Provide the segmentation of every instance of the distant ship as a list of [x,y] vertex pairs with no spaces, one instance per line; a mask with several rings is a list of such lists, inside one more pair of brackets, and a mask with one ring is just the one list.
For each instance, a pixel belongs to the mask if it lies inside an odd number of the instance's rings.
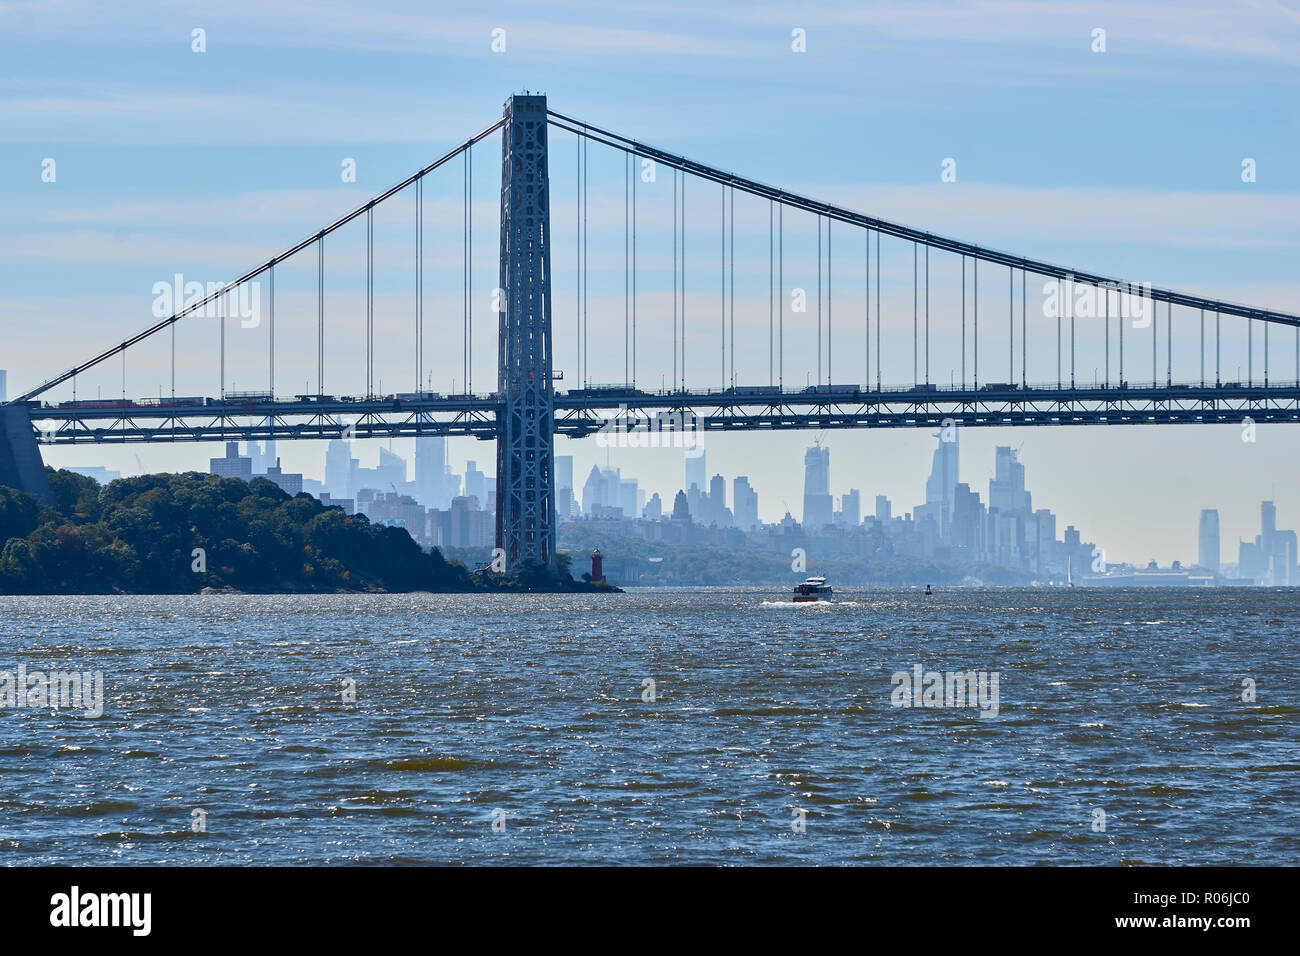
[[797,603],[812,602],[828,599],[833,593],[832,588],[826,583],[827,579],[823,577],[809,577],[802,583],[794,587],[793,602]]

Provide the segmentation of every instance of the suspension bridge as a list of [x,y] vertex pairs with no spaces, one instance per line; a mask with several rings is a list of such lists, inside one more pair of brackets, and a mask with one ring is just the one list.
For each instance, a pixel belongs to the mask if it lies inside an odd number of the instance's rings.
[[[1300,315],[1211,299],[1030,259],[905,226],[757,182],[552,111],[543,95],[512,95],[502,118],[414,174],[232,281],[197,292],[149,327],[17,396],[0,409],[0,483],[48,495],[39,445],[450,436],[493,440],[497,451],[497,539],[509,566],[553,562],[555,551],[554,437],[659,429],[711,431],[873,427],[1149,424],[1300,421]],[[473,158],[475,147],[498,136],[501,143],[499,254],[487,321],[496,320],[496,378],[490,391],[474,390]],[[445,305],[426,317],[426,189],[461,172],[460,323]],[[403,201],[411,203],[410,307],[376,306],[376,286],[385,269],[376,265],[376,212]],[[363,304],[339,319],[326,291],[326,242],[348,226],[365,228]],[[402,359],[410,363],[410,389],[385,391],[375,369],[381,346],[376,322],[409,324]],[[551,272],[558,244],[550,197],[558,182],[572,183],[572,284],[561,291]],[[296,318],[309,324],[276,338],[276,274],[314,272],[314,296],[298,288]],[[254,361],[227,348],[244,302],[266,305],[265,351]],[[616,162],[596,211],[597,309],[591,323],[590,146]],[[161,342],[165,353],[145,366],[159,394],[129,397],[128,356]],[[177,328],[215,317],[217,339],[178,357]],[[573,140],[573,179],[552,175],[551,132]],[[431,354],[454,368],[457,343],[461,368],[447,391],[433,391]],[[737,331],[737,198],[741,199],[741,328]],[[285,364],[307,373],[303,391],[285,395]],[[103,398],[103,374],[120,366],[120,394]],[[574,332],[558,335],[561,296]],[[97,395],[89,399],[77,384],[99,374]],[[256,376],[257,388],[235,390],[233,375]],[[592,334],[605,383],[592,377]],[[452,256],[434,251],[434,264],[444,270]],[[344,354],[327,344],[346,334]]]

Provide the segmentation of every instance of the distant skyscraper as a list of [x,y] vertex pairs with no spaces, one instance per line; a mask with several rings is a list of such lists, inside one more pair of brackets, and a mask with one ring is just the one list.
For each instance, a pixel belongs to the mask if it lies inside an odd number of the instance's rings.
[[1238,562],[1238,576],[1244,578],[1262,580],[1268,572],[1269,560],[1267,556],[1263,555],[1257,543],[1241,541],[1239,545]]
[[252,441],[246,443],[246,453],[251,461],[252,470],[255,475],[266,475],[271,468],[276,466],[278,461],[275,450],[275,443],[273,439],[261,443]]
[[1261,516],[1261,532],[1256,541],[1265,563],[1269,561],[1274,551],[1274,537],[1276,529],[1276,508],[1273,501],[1262,501],[1260,506]]
[[803,524],[806,529],[817,530],[833,522],[833,500],[829,492],[829,449],[816,444],[806,451],[805,462]]
[[978,493],[972,492],[967,483],[959,483],[954,489],[953,510],[949,525],[953,547],[967,549],[967,560],[977,560],[986,551],[988,523],[986,510],[980,500]]
[[657,492],[650,497],[643,510],[643,517],[650,520],[659,520],[662,516],[662,500]]
[[638,483],[636,479],[615,478],[614,483],[617,490],[617,498],[616,505],[622,508],[624,516],[628,518],[636,518],[638,514]]
[[734,522],[737,527],[745,531],[752,531],[758,527],[758,510],[757,495],[752,488],[746,475],[733,479],[733,489],[732,494],[733,500]]
[[1198,535],[1199,542],[1198,553],[1198,565],[1202,568],[1216,572],[1220,570],[1220,538],[1219,515],[1217,509],[1205,509],[1200,512]]
[[267,469],[264,476],[290,495],[295,496],[303,491],[303,475],[299,473],[283,473],[278,457]]
[[447,510],[459,487],[452,489],[447,467],[446,450],[446,439],[442,436],[427,436],[417,438],[415,442],[415,479],[418,502],[428,508]]
[[351,481],[353,465],[349,442],[341,439],[335,439],[328,442],[325,467],[325,483],[331,497],[343,499],[351,498],[355,490],[351,488]]
[[700,449],[694,452],[688,452],[685,457],[685,485],[683,490],[689,492],[692,486],[698,487],[701,492],[707,491],[707,479],[706,456],[704,450]]
[[956,427],[945,427],[939,434],[939,442],[933,456],[931,472],[926,484],[926,501],[923,512],[933,518],[941,536],[946,539],[950,533],[955,508],[956,490],[959,480],[959,444]]
[[995,477],[989,481],[989,510],[995,509],[1005,514],[1027,512],[1031,510],[1030,497],[1025,490],[1025,470],[1023,464],[1019,461],[1017,452],[1009,446],[998,446],[995,451]]
[[726,482],[721,474],[717,474],[710,481],[708,513],[708,524],[715,524],[720,527],[725,527],[731,525],[726,504]]
[[556,505],[557,513],[563,520],[573,517],[575,501],[573,482],[573,456],[555,456],[554,460],[556,492]]
[[860,491],[852,488],[849,493],[841,497],[841,514],[843,523],[850,527],[855,527],[861,522]]
[[888,497],[884,495],[877,495],[875,499],[875,516],[878,521],[883,524],[888,524],[892,519],[892,508],[891,503]]
[[467,461],[464,482],[465,497],[473,497],[478,500],[480,507],[487,501],[487,492],[486,477],[484,473],[478,469],[476,461]]
[[1274,551],[1272,557],[1270,572],[1270,583],[1275,586],[1289,586],[1296,583],[1295,572],[1297,557],[1297,536],[1294,530],[1277,530],[1274,534]]
[[226,457],[210,459],[210,474],[223,477],[238,478],[248,481],[252,479],[252,459],[239,455],[239,442],[226,442]]
[[626,485],[618,469],[601,469],[594,464],[583,487],[581,506],[583,513],[589,516],[595,514],[597,508],[623,508],[623,516],[630,518],[636,517],[637,486],[634,479],[628,479]]
[[6,383],[6,378],[7,374],[5,370],[0,369],[0,402],[3,402],[7,400]]

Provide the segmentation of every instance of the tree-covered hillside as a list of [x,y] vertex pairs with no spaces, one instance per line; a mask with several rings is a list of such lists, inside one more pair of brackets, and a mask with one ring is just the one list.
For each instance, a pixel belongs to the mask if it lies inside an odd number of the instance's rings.
[[472,574],[461,564],[446,561],[439,551],[424,551],[404,529],[371,524],[363,514],[350,516],[303,493],[293,498],[265,478],[250,482],[195,473],[148,475],[117,480],[106,486],[74,473],[47,469],[54,503],[43,508],[29,495],[0,486],[0,593],[194,593],[206,588],[259,592],[329,592],[343,590],[434,591],[591,589],[562,572],[558,579],[534,572],[508,577]]

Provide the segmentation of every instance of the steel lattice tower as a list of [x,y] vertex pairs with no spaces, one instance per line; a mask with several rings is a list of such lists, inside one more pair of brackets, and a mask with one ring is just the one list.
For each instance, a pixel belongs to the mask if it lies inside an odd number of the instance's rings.
[[506,102],[504,112],[500,247],[500,287],[498,389],[504,408],[498,413],[496,543],[505,553],[508,570],[529,564],[553,564],[556,542],[553,442],[554,422],[552,367],[549,189],[547,145],[548,114],[545,96],[515,95]]

